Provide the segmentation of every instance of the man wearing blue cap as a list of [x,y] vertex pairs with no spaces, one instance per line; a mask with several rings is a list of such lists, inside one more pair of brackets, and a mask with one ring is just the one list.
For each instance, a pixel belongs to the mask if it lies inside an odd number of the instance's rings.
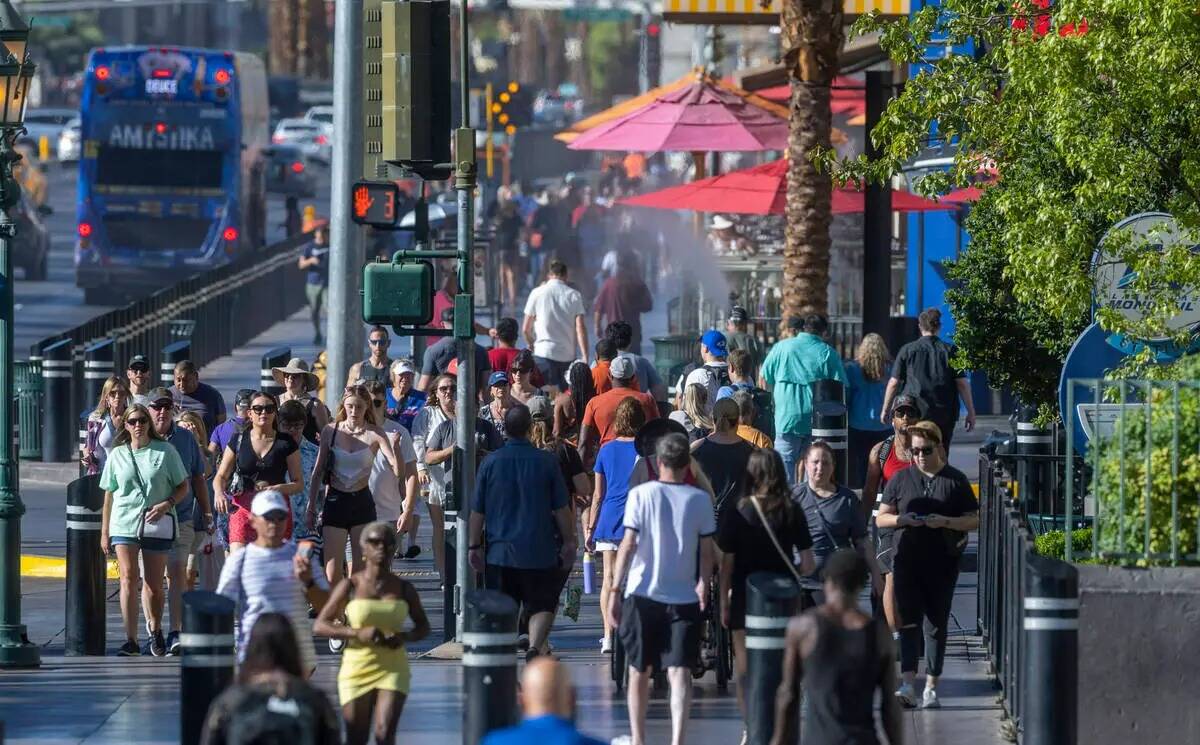
[[706,388],[708,395],[706,403],[707,413],[711,414],[720,387],[731,385],[727,360],[728,353],[726,338],[720,331],[710,329],[703,334],[700,340],[700,352],[703,363],[681,378],[677,386],[675,407],[678,409],[682,408],[683,391],[691,384],[700,384]]

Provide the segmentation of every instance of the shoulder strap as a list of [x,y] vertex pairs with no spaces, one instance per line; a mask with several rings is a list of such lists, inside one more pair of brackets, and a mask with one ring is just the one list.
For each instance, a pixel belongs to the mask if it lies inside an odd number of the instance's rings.
[[144,498],[149,501],[150,497],[148,489],[141,475],[140,470],[137,465],[135,455],[133,451],[131,443],[127,443],[127,447],[136,480]]
[[894,434],[889,436],[882,441],[878,456],[879,463],[882,465],[887,461],[892,448],[895,435]]
[[793,564],[792,558],[785,552],[768,521],[759,503],[757,496],[752,496],[748,499],[754,507],[772,543],[795,579],[797,583],[803,582],[801,576]]

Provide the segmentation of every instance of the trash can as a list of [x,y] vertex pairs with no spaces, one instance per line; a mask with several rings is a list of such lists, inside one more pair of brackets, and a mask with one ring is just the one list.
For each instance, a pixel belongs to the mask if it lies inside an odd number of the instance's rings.
[[655,367],[668,389],[673,385],[686,366],[690,364],[699,364],[699,338],[697,334],[654,337],[651,340],[654,346],[654,361]]

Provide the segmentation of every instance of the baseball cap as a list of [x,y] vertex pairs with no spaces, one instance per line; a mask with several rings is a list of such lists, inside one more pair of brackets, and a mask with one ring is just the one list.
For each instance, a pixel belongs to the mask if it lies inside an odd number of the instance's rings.
[[257,392],[255,389],[244,388],[237,391],[235,398],[235,409],[240,408],[248,408]]
[[411,361],[407,359],[399,359],[392,363],[391,371],[393,375],[408,374],[415,374],[416,370]]
[[509,385],[510,381],[507,373],[503,371],[494,371],[489,377],[488,382],[488,386]]
[[145,355],[141,354],[137,354],[132,357],[127,365],[127,369],[134,369],[140,366],[146,369],[149,369],[150,365]]
[[627,380],[635,377],[636,373],[635,366],[633,362],[629,357],[619,356],[610,362],[610,377],[615,380]]
[[526,404],[534,421],[549,421],[551,418],[553,407],[551,400],[547,396],[535,395],[528,400]]
[[920,400],[914,396],[909,394],[901,394],[894,399],[892,409],[893,414],[897,411],[904,408],[910,409],[916,412],[917,418],[924,417],[924,408],[921,404]]
[[721,357],[727,356],[727,344],[725,336],[719,331],[710,329],[703,334],[700,341],[714,356]]
[[736,305],[731,308],[728,319],[730,321],[739,323],[748,321],[749,316],[747,311],[743,306]]
[[277,490],[269,489],[258,492],[252,500],[251,509],[252,514],[258,516],[263,516],[270,512],[279,510],[288,511],[288,505],[283,495]]
[[150,390],[147,396],[147,400],[152,403],[156,403],[160,401],[168,401],[174,403],[174,398],[170,390],[164,387],[160,386]]

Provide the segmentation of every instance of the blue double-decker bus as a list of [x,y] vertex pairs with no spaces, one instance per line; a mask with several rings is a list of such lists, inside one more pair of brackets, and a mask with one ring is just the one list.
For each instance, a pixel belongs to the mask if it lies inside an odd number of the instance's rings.
[[89,56],[81,103],[81,140],[77,208],[76,280],[88,303],[112,302],[115,295],[141,295],[260,248],[265,238],[265,148],[269,146],[267,85],[264,64],[255,56],[236,52],[185,48],[125,47],[94,49]]

